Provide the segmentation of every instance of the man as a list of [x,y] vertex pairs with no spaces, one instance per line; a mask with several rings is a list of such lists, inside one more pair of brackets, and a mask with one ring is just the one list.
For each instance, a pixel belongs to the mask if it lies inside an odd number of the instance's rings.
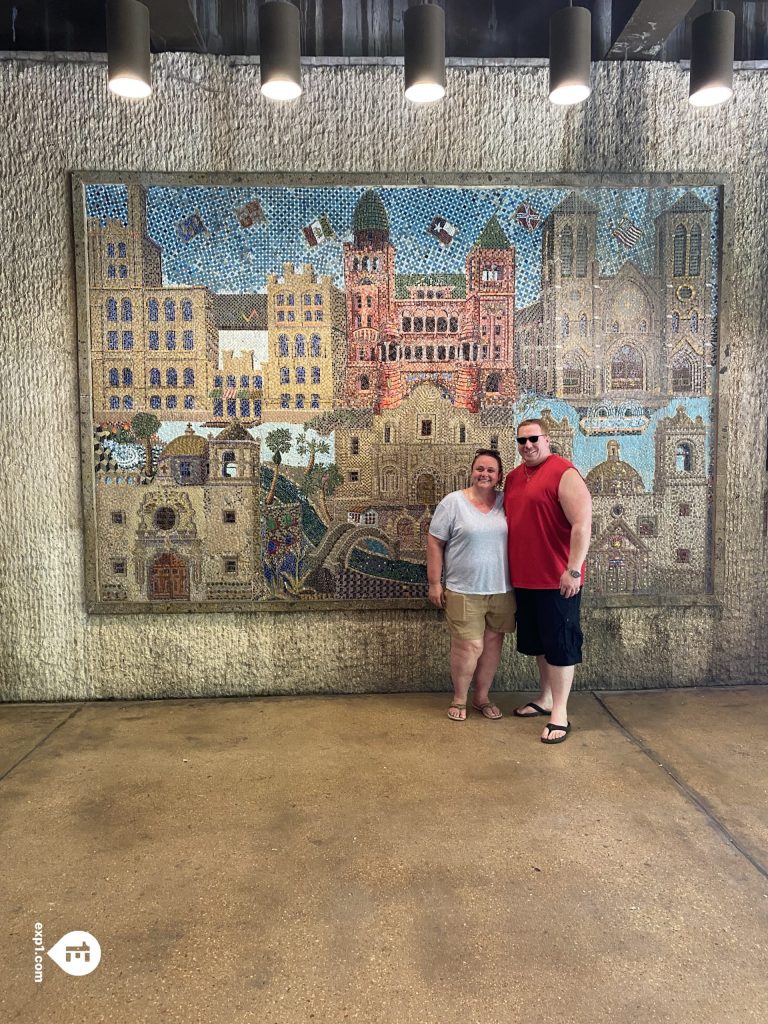
[[592,509],[591,496],[585,482],[571,462],[551,452],[549,440],[539,419],[521,421],[516,434],[522,462],[505,479],[504,504],[508,525],[508,547],[511,579],[517,602],[517,647],[520,652],[537,658],[541,688],[535,700],[515,710],[517,717],[550,716],[540,740],[548,744],[563,743],[571,729],[567,714],[567,704],[576,665],[581,662],[580,600],[584,577],[584,565],[590,541]]

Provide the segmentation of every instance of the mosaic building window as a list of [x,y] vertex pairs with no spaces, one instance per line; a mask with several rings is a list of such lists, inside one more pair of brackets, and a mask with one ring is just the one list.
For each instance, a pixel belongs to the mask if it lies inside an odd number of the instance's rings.
[[675,467],[678,472],[683,472],[687,473],[691,472],[693,464],[693,454],[691,444],[684,442],[677,445],[675,456]]
[[702,245],[701,228],[695,224],[690,233],[688,271],[690,276],[699,276],[701,272],[701,243]]
[[562,232],[561,236],[560,257],[560,264],[561,274],[564,278],[572,276],[573,270],[573,230],[569,227],[565,227]]
[[629,345],[624,345],[613,356],[611,362],[611,388],[618,390],[639,390],[643,388],[644,378],[644,369],[642,353],[636,348]]
[[587,270],[588,249],[587,248],[587,232],[586,227],[582,226],[577,230],[575,261],[575,274],[578,278],[586,276]]
[[684,225],[679,225],[676,229],[674,234],[673,245],[674,258],[673,275],[676,277],[684,276],[686,272],[686,261],[687,233]]
[[171,508],[166,506],[162,506],[155,511],[153,518],[153,523],[156,529],[166,532],[174,529],[177,522],[176,512]]

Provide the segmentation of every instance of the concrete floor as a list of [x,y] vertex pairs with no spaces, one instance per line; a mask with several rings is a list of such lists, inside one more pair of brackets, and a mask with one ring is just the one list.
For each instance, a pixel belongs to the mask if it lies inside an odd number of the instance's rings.
[[[652,1024],[746,1024],[768,1020],[768,687],[573,695],[573,733],[565,744],[549,748],[537,742],[542,720],[452,723],[445,717],[446,694],[0,706],[0,802],[3,904],[11,935],[5,939],[1,1019],[10,1022],[297,1024],[538,1024]],[[68,977],[47,956],[41,985],[33,979],[34,922],[41,922],[47,949],[70,929],[88,930],[102,943],[102,962],[87,978]],[[506,713],[523,700],[508,693],[497,701]]]

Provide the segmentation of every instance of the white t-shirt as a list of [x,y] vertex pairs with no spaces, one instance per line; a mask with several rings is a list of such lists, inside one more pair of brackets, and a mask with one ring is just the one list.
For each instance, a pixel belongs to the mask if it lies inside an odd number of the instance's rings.
[[485,514],[472,504],[462,490],[449,493],[438,505],[430,523],[429,533],[438,539],[446,542],[444,553],[445,586],[448,590],[466,594],[492,594],[505,593],[511,591],[507,547],[507,523],[503,505],[503,495],[499,492],[493,507]]

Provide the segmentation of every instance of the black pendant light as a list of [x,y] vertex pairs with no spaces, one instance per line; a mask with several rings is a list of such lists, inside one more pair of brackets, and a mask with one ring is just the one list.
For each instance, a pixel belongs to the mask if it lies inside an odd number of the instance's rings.
[[437,101],[445,95],[446,82],[445,63],[445,19],[443,9],[433,3],[425,3],[411,8],[404,13],[404,69],[406,98],[416,103],[427,103]]
[[556,105],[570,105],[580,103],[591,94],[590,67],[591,53],[591,15],[588,9],[578,6],[569,6],[555,11],[550,18],[549,81],[549,100]]
[[137,0],[108,0],[107,11],[108,81],[110,90],[120,96],[136,99],[145,98],[151,94],[150,48],[150,28],[148,8]]
[[293,100],[302,94],[300,59],[300,25],[298,8],[286,0],[270,0],[259,7],[261,93],[266,97],[275,100]]
[[735,15],[729,10],[714,10],[700,16],[691,25],[691,54],[689,92],[689,102],[695,106],[710,106],[729,100],[733,93],[733,67],[735,40]]

